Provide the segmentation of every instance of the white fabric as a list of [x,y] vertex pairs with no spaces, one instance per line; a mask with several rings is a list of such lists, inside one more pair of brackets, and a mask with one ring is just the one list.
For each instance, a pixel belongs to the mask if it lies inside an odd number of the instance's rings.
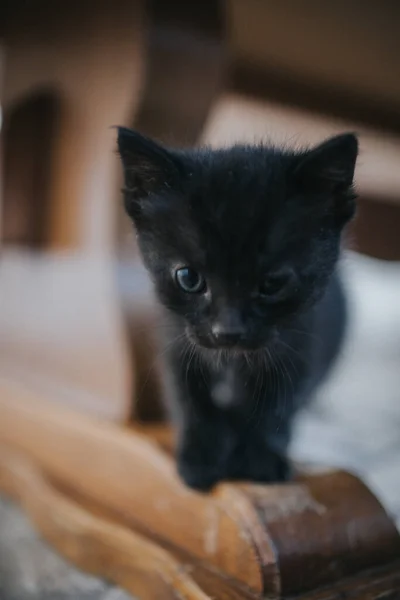
[[390,513],[395,515],[400,527],[400,264],[381,261],[349,252],[344,258],[341,266],[348,293],[350,318],[347,337],[341,356],[330,379],[319,391],[314,403],[298,417],[291,452],[294,459],[342,466],[361,475],[381,500]]

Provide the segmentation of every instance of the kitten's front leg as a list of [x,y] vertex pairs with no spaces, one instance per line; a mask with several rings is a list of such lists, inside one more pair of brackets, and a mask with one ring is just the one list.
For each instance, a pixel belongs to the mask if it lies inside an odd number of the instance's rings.
[[236,446],[230,458],[228,468],[228,477],[237,480],[245,480],[266,483],[276,483],[286,481],[292,476],[292,470],[286,455],[291,435],[291,424],[293,416],[293,410],[287,402],[286,409],[286,414],[277,416],[274,402],[270,400],[269,404],[265,406],[263,414],[253,426],[244,419],[236,419]]
[[292,475],[291,466],[284,454],[276,450],[264,431],[260,430],[244,432],[231,428],[224,414],[218,411],[210,417],[194,421],[188,420],[180,438],[178,449],[178,470],[181,476],[190,487],[206,491],[221,480],[239,480],[266,483],[275,483],[287,481]]
[[226,478],[228,459],[234,449],[235,443],[234,433],[221,412],[211,401],[210,387],[206,372],[198,373],[196,368],[193,366],[183,373],[178,373],[178,397],[180,417],[177,456],[178,472],[187,485],[193,488],[201,490],[208,490],[219,481]]
[[180,434],[177,456],[178,472],[187,485],[195,489],[206,491],[227,477],[227,469],[228,459],[233,450],[234,442],[232,434],[223,422],[200,418],[194,422],[190,420],[186,421]]
[[291,477],[292,473],[291,467],[287,458],[282,454],[276,451],[268,441],[266,437],[260,433],[257,433],[240,440],[230,458],[227,468],[227,478],[235,480],[244,480],[262,483],[275,483],[287,481]]

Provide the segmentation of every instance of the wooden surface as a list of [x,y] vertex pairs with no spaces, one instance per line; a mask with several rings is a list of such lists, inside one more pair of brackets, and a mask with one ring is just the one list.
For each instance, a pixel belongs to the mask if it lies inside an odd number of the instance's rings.
[[[0,488],[19,503],[35,525],[53,547],[81,569],[117,583],[142,600],[176,600],[183,599],[190,600],[251,599],[250,595],[199,565],[191,564],[187,557],[185,562],[136,532],[90,512],[61,492],[35,467],[25,458],[3,446],[0,450]],[[201,587],[196,581],[201,581]]]
[[[68,411],[42,399],[17,383],[2,377],[0,381],[0,441],[23,453],[56,482],[58,486],[93,511],[104,512],[119,524],[130,527],[167,547],[176,548],[204,561],[255,593],[286,595],[313,588],[395,560],[400,554],[400,540],[396,529],[372,494],[356,478],[344,473],[330,473],[310,475],[291,484],[281,486],[221,485],[210,495],[202,495],[186,489],[176,475],[173,461],[149,436]],[[164,435],[163,447],[169,446],[168,437]],[[155,439],[160,439],[160,430]]]
[[[59,489],[27,458],[5,446],[0,446],[0,490],[18,502],[36,528],[60,554],[81,569],[118,584],[143,600],[175,599],[198,600],[256,600],[257,596],[249,593],[232,581],[218,575],[205,566],[190,559],[185,553],[168,551],[129,528],[113,521],[110,517],[77,502]],[[337,583],[327,589],[301,595],[301,600],[343,600],[343,596],[365,600],[371,600],[396,597],[395,593],[400,593],[400,563],[395,563]]]
[[[209,497],[196,494],[183,486],[175,473],[174,463],[143,435],[133,436],[131,432],[101,421],[93,420],[42,400],[36,395],[13,382],[2,380],[0,386],[0,441],[11,444],[28,455],[51,475],[70,487],[76,493],[129,519],[143,530],[151,530],[160,537],[202,558],[209,560],[224,571],[240,579],[256,590],[262,590],[262,579],[256,550],[247,540],[241,538],[240,501],[226,512],[223,502],[215,502]],[[179,527],[175,526],[173,516],[179,513]]]

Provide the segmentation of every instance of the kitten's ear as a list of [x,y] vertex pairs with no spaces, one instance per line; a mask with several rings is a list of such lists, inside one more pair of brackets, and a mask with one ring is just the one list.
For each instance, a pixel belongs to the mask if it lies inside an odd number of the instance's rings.
[[130,129],[118,127],[118,150],[123,164],[125,184],[125,207],[129,215],[134,218],[140,214],[142,201],[152,194],[158,193],[164,188],[172,187],[177,180],[179,174],[177,162],[170,152],[159,144]]
[[354,173],[358,150],[358,142],[356,137],[353,133],[348,133],[331,138],[307,152],[301,159],[295,170],[295,178],[306,187],[314,188],[318,188],[323,191],[336,192],[345,190],[351,186],[353,182]]
[[355,168],[358,151],[358,139],[352,132],[333,137],[307,152],[300,160],[294,171],[295,181],[304,191],[325,193],[329,197],[334,199],[334,211],[339,221],[345,222],[353,216],[355,209],[355,196],[352,189]]

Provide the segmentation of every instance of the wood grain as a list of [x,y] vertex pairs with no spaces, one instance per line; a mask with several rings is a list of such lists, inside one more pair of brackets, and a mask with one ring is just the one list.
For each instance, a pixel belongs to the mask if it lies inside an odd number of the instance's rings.
[[[136,434],[110,423],[90,418],[41,399],[39,395],[13,381],[0,378],[0,441],[9,444],[30,456],[40,467],[81,495],[129,519],[134,525],[153,532],[163,539],[207,561],[257,592],[262,591],[262,577],[257,550],[251,540],[250,518],[257,523],[256,511],[244,511],[248,522],[244,522],[240,512],[241,495],[235,504],[227,506],[223,500],[194,493],[182,484],[175,472],[174,462],[144,435]],[[274,563],[273,552],[269,560]],[[179,523],[175,522],[179,514]]]
[[[6,443],[25,454],[80,502],[112,517],[116,522],[135,529],[168,547],[179,549],[203,561],[257,593],[277,595],[299,593],[392,561],[400,555],[400,538],[394,526],[376,499],[359,480],[345,473],[329,473],[310,475],[289,485],[261,486],[242,484],[218,486],[211,495],[201,495],[187,489],[177,477],[173,459],[146,435],[105,422],[80,415],[55,405],[17,383],[0,377],[0,442]],[[158,430],[157,439],[163,439],[164,447],[171,444],[166,434],[163,438]]]
[[246,485],[245,489],[248,497],[256,508],[264,528],[268,532],[279,562],[280,591],[283,595],[292,594],[301,590],[317,588],[329,582],[336,582],[367,567],[375,567],[400,557],[400,539],[394,526],[382,509],[378,501],[367,489],[361,481],[349,473],[334,471],[316,476],[302,477],[295,483],[284,486],[271,486],[268,494],[260,487]]
[[[88,511],[55,488],[32,462],[3,445],[0,449],[0,488],[20,504],[35,525],[53,547],[69,560],[82,569],[116,583],[143,600],[158,600],[162,598],[168,600],[223,600],[228,598],[236,600],[252,597],[200,566],[191,564],[187,559],[179,560],[169,552],[130,529],[114,523],[110,520]],[[201,580],[204,589],[198,585],[195,579]]]
[[[299,594],[281,594],[270,596],[268,593],[268,599],[277,598],[284,598],[288,600],[342,600],[346,599],[363,600],[397,600],[400,596],[400,561],[396,560],[381,567],[368,569],[355,576],[335,579],[331,584],[320,587],[313,591]],[[194,563],[191,567],[191,574],[193,579],[200,584],[203,590],[207,589],[210,576],[214,578],[211,588],[213,592],[212,597],[218,597],[221,592],[227,593],[230,600],[236,600],[237,593],[242,600],[249,598],[254,600],[260,598],[259,594],[253,595],[240,588],[233,582],[229,586],[224,578],[217,577],[215,573],[198,563]],[[90,513],[99,514],[113,521],[112,511],[104,508],[100,509],[81,497],[81,503]],[[174,548],[173,554],[184,561],[185,553]],[[293,543],[292,537],[288,536],[289,543]],[[304,557],[306,565],[308,557]]]
[[[168,551],[129,528],[113,521],[108,515],[76,502],[51,483],[38,468],[24,456],[3,445],[0,448],[0,489],[19,503],[38,530],[56,550],[81,569],[109,580],[123,587],[128,591],[144,600],[157,600],[161,598],[176,600],[255,600],[259,597],[240,588],[236,583],[218,575],[202,564],[192,561],[181,551]],[[333,586],[295,597],[301,600],[341,600],[345,597],[360,600],[394,600],[400,593],[400,563],[396,562],[350,579],[339,581]]]

